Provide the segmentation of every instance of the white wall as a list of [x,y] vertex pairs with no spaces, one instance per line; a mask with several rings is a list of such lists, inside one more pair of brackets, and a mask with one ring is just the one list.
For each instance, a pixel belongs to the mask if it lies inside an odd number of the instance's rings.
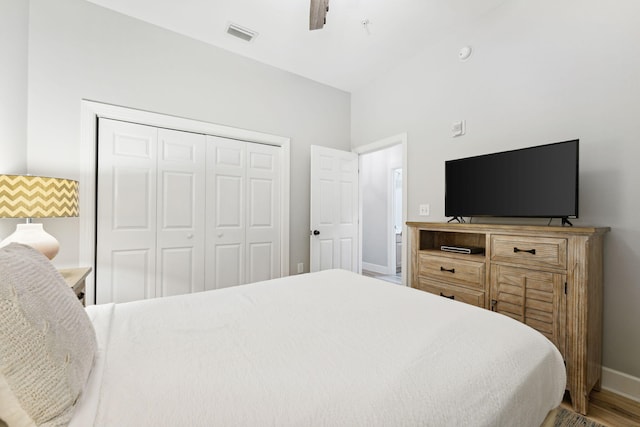
[[[354,147],[400,132],[408,132],[408,217],[410,221],[444,221],[444,161],[448,159],[571,139],[580,137],[580,219],[573,224],[612,226],[612,231],[605,238],[604,365],[615,370],[640,377],[640,209],[637,185],[640,180],[640,85],[637,80],[640,75],[640,3],[635,0],[619,0],[613,3],[596,0],[531,1],[511,0],[474,23],[452,29],[449,35],[426,45],[424,50],[410,61],[398,65],[391,73],[352,94],[352,143]],[[467,135],[455,139],[450,136],[451,123],[458,118],[467,120]],[[457,52],[467,43],[473,47],[473,54],[467,62],[459,62]],[[418,216],[419,203],[430,203],[432,214],[428,218]]]
[[[362,230],[363,250],[362,259],[363,263],[372,264],[378,266],[389,268],[389,248],[391,244],[395,245],[395,241],[390,242],[389,230],[391,222],[390,213],[392,197],[391,190],[392,169],[402,167],[402,145],[397,145],[385,149],[361,155],[360,166],[360,175],[362,191]],[[395,260],[393,266],[395,271]]]
[[[81,98],[273,134],[291,138],[291,196],[290,265],[294,268],[303,261],[308,272],[309,261],[309,146],[313,144],[348,150],[350,143],[350,94],[340,91],[114,12],[82,0],[31,0],[29,43],[28,165],[31,173],[56,175],[79,179],[80,161],[79,156]],[[78,263],[78,219],[46,219],[45,228],[60,240],[61,251],[54,261],[59,265]],[[254,48],[260,48],[258,38]]]
[[[21,174],[27,172],[26,148],[27,144],[27,71],[28,21],[29,2],[25,0],[0,0],[0,170],[0,174]],[[4,237],[14,231],[16,225],[21,220],[0,219],[0,236]]]

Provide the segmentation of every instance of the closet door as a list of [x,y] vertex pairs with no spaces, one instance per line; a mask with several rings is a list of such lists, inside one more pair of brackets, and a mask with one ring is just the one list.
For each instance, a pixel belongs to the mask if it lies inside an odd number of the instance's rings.
[[217,289],[281,277],[281,202],[280,151],[279,147],[209,136],[207,147],[207,214],[206,289]]
[[207,199],[206,276],[206,289],[217,289],[246,283],[245,272],[245,256],[246,248],[245,244],[246,154],[246,142],[217,137],[207,136]]
[[122,302],[215,289],[281,277],[281,152],[278,147],[110,120],[99,119],[97,259],[96,275],[97,303]]
[[281,251],[280,206],[281,206],[279,148],[263,144],[247,143],[246,153],[247,157],[246,239],[246,275],[248,283],[280,277],[280,255]]
[[97,225],[96,276],[97,284],[96,303],[129,301],[155,297],[156,251],[156,164],[157,130],[152,127],[104,119],[99,120],[97,195]]
[[205,135],[164,129],[158,129],[157,192],[157,243],[156,296],[168,296],[195,292],[204,290],[205,198],[205,161],[206,139]]
[[99,119],[98,179],[97,258],[96,265],[97,303],[122,302],[200,291],[204,289],[205,189],[205,161],[206,139],[204,135],[169,130],[105,119]]

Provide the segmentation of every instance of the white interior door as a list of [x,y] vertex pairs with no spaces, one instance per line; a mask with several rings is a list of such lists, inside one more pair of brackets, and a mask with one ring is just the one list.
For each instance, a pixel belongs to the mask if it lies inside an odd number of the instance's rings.
[[96,303],[122,302],[156,297],[155,273],[156,269],[156,167],[157,128],[112,120],[100,119],[99,128],[98,161],[97,224],[96,277],[97,281]]
[[311,228],[310,245],[310,268],[311,272],[334,268],[338,268],[358,272],[358,154],[319,146],[311,146],[311,159],[310,224]]
[[221,137],[207,136],[207,196],[206,281],[208,289],[221,288],[281,277],[281,182],[280,147],[227,139]]
[[247,164],[246,237],[246,275],[249,283],[281,277],[281,246],[280,209],[281,203],[280,148],[263,144],[247,143]]
[[122,302],[195,292],[204,290],[205,188],[205,158],[206,140],[204,135],[170,130],[100,118],[99,129],[97,259],[96,263],[97,303]]
[[246,150],[245,142],[218,137],[208,136],[207,141],[208,146],[207,155],[207,204],[206,275],[207,289],[213,289],[239,285],[245,283],[245,226]]
[[169,296],[202,291],[205,287],[205,183],[206,137],[201,134],[183,132],[165,129],[158,129],[158,155],[157,166],[158,170],[157,231],[157,243],[156,296]]

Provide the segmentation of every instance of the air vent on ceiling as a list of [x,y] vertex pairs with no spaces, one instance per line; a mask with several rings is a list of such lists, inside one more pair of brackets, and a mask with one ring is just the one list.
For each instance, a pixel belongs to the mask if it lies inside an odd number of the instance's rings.
[[233,23],[229,23],[227,29],[227,33],[233,36],[241,39],[245,41],[250,42],[256,37],[258,36],[258,33]]

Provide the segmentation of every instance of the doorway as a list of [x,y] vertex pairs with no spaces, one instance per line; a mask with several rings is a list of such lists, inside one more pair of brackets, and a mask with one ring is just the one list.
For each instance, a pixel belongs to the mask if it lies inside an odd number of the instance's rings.
[[406,169],[406,134],[401,134],[354,149],[359,154],[360,172],[360,241],[361,273],[370,276],[398,284],[406,284],[406,187],[404,177]]
[[[382,278],[403,285],[407,285],[407,237],[406,215],[407,209],[407,189],[406,174],[407,152],[407,135],[403,133],[355,148],[350,152],[317,146],[311,153],[311,184],[310,247],[311,271],[318,271],[330,268],[342,268]],[[364,198],[381,198],[376,190],[362,185],[366,178],[377,181],[381,176],[383,183],[383,202],[365,208]],[[364,247],[382,240],[382,261],[363,259]],[[383,218],[381,224],[370,226],[371,215],[378,215],[377,219]],[[370,162],[383,164],[382,168],[371,168],[366,165]],[[357,238],[357,249],[353,243]]]

